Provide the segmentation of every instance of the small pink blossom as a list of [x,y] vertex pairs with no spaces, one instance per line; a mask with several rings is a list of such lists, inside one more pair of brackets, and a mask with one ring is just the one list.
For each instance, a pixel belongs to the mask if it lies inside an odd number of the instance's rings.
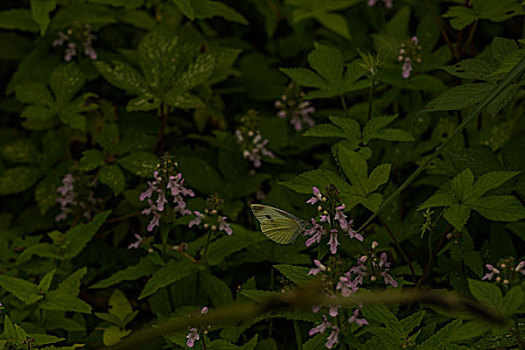
[[408,56],[404,59],[404,63],[402,67],[402,77],[406,79],[409,77],[413,69],[411,62],[411,60]]
[[335,229],[334,228],[331,232],[330,238],[328,243],[326,244],[330,246],[330,251],[332,254],[336,254],[337,250],[337,246],[340,245],[337,238],[338,234],[338,231]]
[[363,318],[361,319],[358,318],[359,313],[359,309],[355,309],[352,316],[348,319],[348,322],[351,323],[355,323],[359,326],[365,325],[369,325],[368,324],[367,320]]
[[229,236],[231,236],[233,232],[232,229],[226,221],[228,218],[225,216],[224,216],[219,219],[219,230],[223,231]]
[[323,198],[321,193],[319,189],[318,188],[314,186],[313,189],[313,191],[314,197],[312,197],[305,203],[309,204],[313,204],[312,205],[320,201],[322,201]]
[[200,225],[202,220],[205,216],[201,213],[198,211],[194,211],[194,214],[197,216],[192,220],[190,221],[188,225],[190,228],[195,225]]
[[186,343],[189,348],[193,347],[195,345],[195,341],[199,340],[200,338],[198,331],[196,328],[190,328],[190,330],[187,336],[186,335],[187,341]]
[[318,333],[320,334],[324,333],[327,328],[331,327],[331,323],[329,321],[328,323],[327,317],[323,315],[323,319],[322,323],[315,327],[309,330],[309,335],[312,336]]
[[318,268],[313,268],[309,271],[308,275],[314,275],[314,276],[322,272],[326,271],[326,266],[323,265],[319,260],[315,259],[314,258],[314,263],[317,267]]
[[137,239],[136,242],[132,243],[129,244],[127,248],[128,250],[133,249],[137,249],[139,247],[143,240],[143,237],[136,233],[134,233],[135,238]]
[[500,274],[500,271],[496,268],[493,266],[489,264],[486,264],[486,268],[491,272],[485,274],[482,278],[482,280],[490,280],[496,275]]
[[333,346],[338,343],[338,341],[339,327],[335,326],[332,326],[332,331],[328,338],[327,337],[327,341],[325,344],[326,348],[331,349],[332,349]]

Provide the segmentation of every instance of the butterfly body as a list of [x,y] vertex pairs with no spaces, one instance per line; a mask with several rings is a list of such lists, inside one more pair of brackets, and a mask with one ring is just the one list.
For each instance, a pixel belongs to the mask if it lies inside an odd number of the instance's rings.
[[287,212],[280,209],[265,205],[259,204],[252,204],[251,207],[252,211],[259,222],[262,233],[274,242],[281,244],[290,244],[294,243],[300,233],[304,231],[306,223],[302,220]]

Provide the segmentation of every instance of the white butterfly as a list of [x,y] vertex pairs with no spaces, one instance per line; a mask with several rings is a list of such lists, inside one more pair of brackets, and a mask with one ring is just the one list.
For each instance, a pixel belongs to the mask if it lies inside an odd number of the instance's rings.
[[280,244],[290,244],[294,243],[298,235],[305,230],[306,222],[285,211],[267,205],[259,204],[252,204],[251,207],[253,213],[260,223],[260,227],[263,234],[273,241]]

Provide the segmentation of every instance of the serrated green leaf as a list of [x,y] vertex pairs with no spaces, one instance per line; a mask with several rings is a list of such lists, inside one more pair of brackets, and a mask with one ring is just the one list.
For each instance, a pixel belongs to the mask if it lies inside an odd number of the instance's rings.
[[503,300],[502,292],[498,286],[491,282],[487,282],[471,279],[469,277],[468,282],[469,290],[472,295],[475,299],[481,303],[499,308],[501,307]]
[[346,134],[339,128],[331,124],[318,124],[316,125],[315,125],[309,129],[304,133],[305,136],[318,137],[326,137],[345,138]]
[[114,60],[112,62],[112,66],[102,61],[98,61],[92,62],[100,74],[111,84],[121,89],[137,94],[141,94],[146,91],[144,79],[141,74],[129,65],[120,61]]
[[398,114],[390,116],[384,116],[372,118],[365,126],[363,130],[363,144],[366,145],[370,140],[375,139],[381,139],[389,141],[413,141],[414,137],[404,130],[400,129],[385,129],[385,127],[396,119]]
[[194,10],[195,18],[199,19],[210,18],[217,16],[221,17],[228,21],[234,22],[246,25],[250,24],[249,23],[244,16],[232,8],[221,2],[215,1],[206,0],[206,2],[202,2],[198,3],[194,2],[192,6]]
[[12,9],[8,10],[0,11],[0,28],[5,29],[18,29],[24,31],[34,32],[38,32],[39,30],[38,24],[33,20],[32,14],[30,10],[22,9]]
[[507,181],[521,173],[520,171],[496,171],[482,175],[474,184],[472,188],[472,195],[479,197],[483,196],[488,191],[498,187]]
[[442,93],[425,106],[423,110],[427,112],[436,111],[459,110],[479,102],[493,89],[495,85],[487,83],[467,83],[452,88]]
[[308,55],[308,61],[311,67],[330,83],[336,83],[341,81],[343,74],[343,58],[341,53],[338,49],[328,46],[317,44],[315,49]]
[[194,11],[191,5],[191,4],[190,0],[173,0],[173,1],[178,7],[184,15],[193,21],[194,19]]
[[357,153],[348,149],[340,147],[339,149],[338,156],[339,163],[344,173],[352,185],[358,188],[360,193],[364,195],[367,193],[368,185],[368,167],[367,162],[364,157]]
[[260,302],[264,300],[269,297],[279,294],[278,292],[267,291],[261,290],[242,290],[240,293],[250,299],[256,302]]
[[485,60],[479,59],[473,58],[475,59],[466,59],[459,62],[452,66],[448,66],[442,68],[450,74],[460,78],[466,79],[481,80],[486,80],[490,79],[490,75],[492,74],[494,70],[492,66]]
[[478,15],[471,9],[467,7],[461,6],[451,6],[446,13],[441,16],[447,18],[451,18],[450,23],[453,28],[457,30],[461,30],[469,25],[478,19]]
[[466,169],[456,176],[451,182],[451,191],[460,202],[464,202],[465,201],[472,196],[472,186],[474,179],[473,175],[470,169]]
[[502,306],[502,310],[503,314],[509,317],[515,314],[523,312],[523,308],[525,307],[525,294],[524,285],[520,284],[512,287],[505,295]]
[[498,4],[498,6],[494,6],[494,3],[490,0],[474,0],[473,3],[473,8],[476,13],[483,19],[487,19],[495,22],[499,22],[504,21],[514,16],[523,15],[525,12],[521,5],[512,0],[501,0]]
[[94,149],[89,149],[84,151],[82,157],[79,162],[79,169],[85,171],[90,171],[99,167],[105,164],[104,159],[104,155],[101,151]]
[[50,22],[49,13],[55,10],[56,6],[56,0],[31,0],[30,3],[32,15],[33,19],[39,24],[41,34],[43,37],[45,33]]
[[206,292],[214,306],[217,306],[231,304],[233,301],[232,293],[228,285],[220,279],[208,272],[202,272],[199,274],[202,285],[206,287]]
[[367,184],[367,192],[369,193],[376,190],[380,186],[386,183],[390,176],[391,164],[381,164],[374,169],[371,173],[368,179]]
[[39,291],[44,294],[47,293],[51,285],[51,283],[56,272],[56,269],[54,269],[45,274],[44,276],[39,283],[38,288]]
[[124,337],[130,334],[132,330],[123,330],[116,326],[109,326],[104,330],[103,337],[103,344],[107,346],[110,346],[115,344],[119,342]]
[[123,270],[119,271],[115,273],[109,277],[98,282],[90,286],[90,288],[106,288],[110,286],[114,285],[123,281],[129,281],[136,280],[140,278],[145,276],[152,275],[158,268],[158,264],[153,261],[150,257],[150,255],[142,258],[137,265],[127,267]]
[[37,285],[25,280],[4,275],[0,275],[0,286],[5,290],[13,295],[22,301],[27,305],[35,302],[43,298],[43,295],[39,294],[39,292]]
[[112,210],[107,210],[96,215],[89,223],[83,224],[78,224],[66,232],[64,237],[65,247],[64,252],[62,256],[63,259],[70,259],[76,256],[83,250],[86,245],[96,233],[101,226],[110,214]]
[[511,222],[520,220],[525,218],[525,209],[516,197],[511,195],[492,195],[469,201],[468,204],[475,210],[487,219],[497,221],[506,221]]
[[147,152],[138,151],[136,152],[132,152],[128,155],[123,158],[119,158],[118,162],[123,168],[138,176],[142,177],[146,177],[151,176],[156,168],[156,164],[158,163],[158,158],[154,155]]
[[37,181],[40,176],[40,171],[34,168],[26,166],[19,166],[21,167],[16,167],[5,170],[3,172],[0,176],[0,195],[5,195],[18,193],[23,191],[29,188]]
[[491,326],[485,322],[475,320],[473,321],[467,322],[461,325],[452,331],[448,339],[451,343],[460,342],[460,341],[474,338],[478,337],[483,334],[490,330]]
[[457,204],[453,204],[446,208],[443,214],[444,218],[459,231],[461,230],[468,220],[470,216],[471,208],[468,206]]
[[58,104],[62,105],[71,100],[76,93],[81,89],[85,82],[84,74],[76,64],[71,63],[67,64],[62,64],[55,68],[51,74],[49,84],[52,91]]
[[346,18],[340,14],[334,13],[318,12],[314,14],[315,19],[325,27],[331,30],[345,38],[351,41],[351,37]]
[[224,190],[223,181],[218,172],[205,161],[202,159],[195,156],[182,156],[177,159],[181,170],[184,175],[186,180],[190,186],[204,193],[209,194],[217,193],[221,194]]
[[275,265],[273,266],[287,278],[298,286],[302,286],[312,281],[313,279],[308,273],[310,269],[306,267],[300,266],[288,265],[283,264],[279,265]]
[[28,139],[18,139],[1,147],[0,148],[0,153],[9,161],[13,163],[34,163],[38,162],[40,157],[40,153],[36,146]]
[[454,320],[442,327],[430,337],[420,344],[419,343],[418,349],[438,349],[443,347],[450,343],[450,336],[455,333],[457,329],[461,324],[463,320]]
[[420,210],[433,207],[440,207],[445,206],[443,207],[449,206],[455,203],[456,203],[456,199],[449,193],[436,193],[429,198],[418,207],[418,210]]
[[113,191],[116,196],[120,194],[125,188],[125,179],[124,175],[119,167],[115,165],[103,165],[98,172],[98,177],[101,183],[108,185]]
[[54,99],[47,87],[43,84],[30,81],[26,81],[28,82],[23,82],[15,86],[15,91],[16,97],[20,102],[25,103],[30,103],[39,105],[50,106],[54,104]]
[[139,300],[151,295],[161,288],[169,285],[199,270],[199,266],[186,259],[180,261],[172,260],[169,261],[166,266],[161,268],[156,271],[147,283],[138,298]]
[[326,81],[320,76],[316,73],[309,69],[303,68],[280,68],[281,73],[282,72],[302,86],[309,87],[323,88],[326,87]]
[[426,311],[422,310],[421,310],[410,315],[400,321],[402,326],[404,330],[407,335],[412,332],[412,330],[420,325],[422,321],[426,314]]
[[288,181],[279,183],[299,193],[307,194],[312,193],[313,186],[316,186],[322,190],[332,184],[341,190],[349,187],[339,175],[327,169],[319,169],[305,172],[295,177]]

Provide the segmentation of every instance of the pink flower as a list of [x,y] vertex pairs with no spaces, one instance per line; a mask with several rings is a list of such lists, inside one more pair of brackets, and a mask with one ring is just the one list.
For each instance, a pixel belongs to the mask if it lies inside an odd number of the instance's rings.
[[225,216],[219,219],[220,224],[219,225],[219,230],[221,230],[225,232],[228,236],[231,236],[233,232],[231,227],[226,222],[227,219],[229,219]]
[[331,349],[332,349],[333,346],[338,343],[338,337],[339,329],[336,325],[332,326],[332,331],[328,338],[327,337],[327,341],[325,344],[326,348]]
[[323,235],[326,234],[326,229],[325,231],[324,227],[317,223],[315,219],[312,218],[311,221],[313,225],[314,226],[309,229],[305,230],[304,234],[302,235],[307,236],[312,236],[306,241],[305,245],[308,247],[314,243],[318,243],[319,244]]
[[486,273],[482,278],[482,280],[486,280],[486,279],[490,280],[496,275],[500,273],[500,271],[493,266],[489,264],[486,264],[486,268],[490,271],[490,273]]
[[346,231],[348,227],[348,223],[346,220],[347,216],[343,213],[344,208],[345,210],[345,205],[343,204],[337,207],[336,208],[336,212],[334,217],[334,221],[339,221],[341,229],[344,231]]
[[143,240],[142,236],[136,233],[134,233],[134,235],[137,240],[136,242],[129,244],[127,248],[128,250],[133,249],[137,249],[139,247]]
[[323,319],[322,323],[315,327],[309,330],[309,335],[312,336],[315,334],[319,333],[320,334],[324,333],[327,328],[332,326],[330,322],[328,322],[327,317],[323,315]]
[[195,341],[199,340],[200,338],[199,334],[196,328],[191,328],[190,331],[187,336],[187,343],[186,341],[187,346],[191,348],[192,347],[195,345]]
[[326,271],[326,266],[323,265],[319,260],[315,259],[314,260],[314,264],[318,267],[316,268],[312,268],[308,273],[308,275],[314,275],[314,276],[322,272]]
[[525,275],[525,261],[521,261],[520,264],[519,262],[515,269],[515,272],[519,272],[524,275]]
[[335,228],[331,232],[330,239],[328,243],[326,244],[330,246],[330,251],[332,254],[336,254],[337,250],[337,246],[340,245],[337,238],[338,232]]
[[352,293],[358,291],[358,287],[351,281],[351,274],[349,271],[344,274],[345,275],[340,277],[336,287],[336,290],[340,290],[342,295],[342,296],[347,297]]
[[413,69],[411,62],[411,60],[408,56],[404,59],[404,63],[402,67],[402,74],[403,78],[407,79],[410,75]]
[[198,211],[194,211],[194,214],[197,216],[192,220],[190,221],[188,225],[190,228],[195,225],[200,225],[202,220],[204,217],[204,215]]
[[321,194],[319,189],[318,188],[314,186],[313,189],[313,191],[314,197],[312,197],[305,203],[312,204],[312,205],[320,201],[322,201],[322,194]]
[[359,310],[360,309],[355,309],[352,316],[348,319],[348,322],[351,323],[355,323],[359,326],[365,325],[369,325],[368,324],[367,320],[363,318],[361,319],[358,318]]
[[203,307],[201,310],[201,314],[203,315],[207,314],[209,310],[208,307]]

